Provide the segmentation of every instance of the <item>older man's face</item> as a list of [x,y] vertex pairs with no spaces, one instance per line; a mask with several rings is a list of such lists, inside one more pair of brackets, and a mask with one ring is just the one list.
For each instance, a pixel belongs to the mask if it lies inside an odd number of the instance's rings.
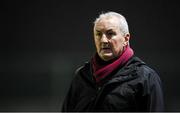
[[125,35],[126,36],[122,35],[122,34],[120,30],[119,25],[118,19],[114,17],[115,18],[104,18],[97,22],[94,27],[94,38],[97,51],[98,54],[102,60],[107,61],[108,61],[117,57],[122,53],[123,49],[124,46],[128,44],[129,38],[129,34]]

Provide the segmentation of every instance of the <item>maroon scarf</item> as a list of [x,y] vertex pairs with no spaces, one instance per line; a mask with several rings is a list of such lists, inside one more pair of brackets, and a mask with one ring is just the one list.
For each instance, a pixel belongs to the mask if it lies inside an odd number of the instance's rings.
[[114,60],[108,61],[107,62],[102,60],[101,59],[97,54],[92,58],[91,62],[93,69],[93,74],[95,78],[97,83],[101,82],[99,81],[101,80],[107,76],[115,70],[120,66],[121,66],[127,62],[133,55],[134,53],[132,49],[131,50],[130,46],[127,46],[123,52],[119,57],[119,58]]

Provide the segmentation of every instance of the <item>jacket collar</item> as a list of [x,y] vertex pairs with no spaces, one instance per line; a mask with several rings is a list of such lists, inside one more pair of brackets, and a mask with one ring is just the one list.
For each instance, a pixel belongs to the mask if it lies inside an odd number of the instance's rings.
[[[115,70],[111,75],[107,77],[102,80],[103,81],[102,83],[104,84],[108,84],[127,81],[133,79],[137,77],[137,72],[136,74],[137,68],[138,67],[142,65],[145,65],[145,61],[144,63],[142,60],[135,56],[133,56],[126,64],[119,69]],[[97,85],[93,76],[93,72],[92,65],[88,62],[87,62],[84,67],[81,71],[82,71],[82,74],[83,78],[84,78],[94,86],[94,85],[97,86]]]

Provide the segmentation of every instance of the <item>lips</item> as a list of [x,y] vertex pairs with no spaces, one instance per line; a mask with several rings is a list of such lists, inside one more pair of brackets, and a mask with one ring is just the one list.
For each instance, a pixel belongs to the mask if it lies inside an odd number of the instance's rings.
[[111,52],[111,48],[105,47],[106,48],[101,48],[101,51],[105,52],[109,52],[107,53]]
[[111,49],[109,48],[101,48],[104,50]]

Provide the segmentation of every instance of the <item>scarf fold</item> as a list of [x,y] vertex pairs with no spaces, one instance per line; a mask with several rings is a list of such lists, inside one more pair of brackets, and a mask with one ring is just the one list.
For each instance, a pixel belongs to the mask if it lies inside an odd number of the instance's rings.
[[96,83],[98,83],[104,78],[110,74],[119,67],[125,64],[134,54],[133,50],[129,47],[131,46],[127,46],[123,52],[119,57],[120,58],[114,59],[116,60],[107,61],[107,62],[102,60],[98,55],[97,52],[94,56],[91,61],[91,62],[93,69],[93,76],[95,77]]

